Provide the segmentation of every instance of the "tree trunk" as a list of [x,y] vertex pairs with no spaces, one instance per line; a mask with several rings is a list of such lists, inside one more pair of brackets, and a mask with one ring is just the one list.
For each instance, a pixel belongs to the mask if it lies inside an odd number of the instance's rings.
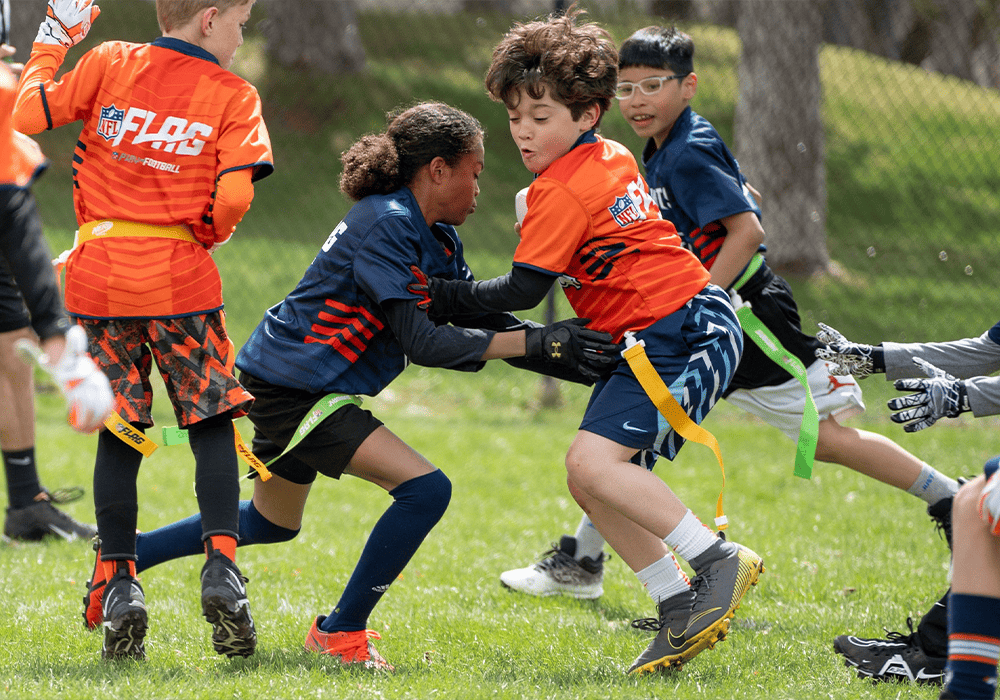
[[743,44],[738,74],[740,87],[735,116],[735,142],[740,163],[751,185],[761,192],[768,264],[778,272],[787,275],[806,275],[825,271],[830,263],[826,243],[826,196],[824,136],[821,112],[821,94],[818,54],[823,28],[819,3],[796,0],[742,0],[737,29]]
[[5,0],[9,4],[10,16],[10,23],[9,44],[15,47],[17,51],[12,60],[24,64],[29,58],[34,39],[37,34],[39,26],[46,14],[46,3],[32,0]]
[[350,74],[365,70],[366,57],[357,26],[355,3],[350,0],[268,0],[262,6],[266,8],[267,20],[263,27],[267,42],[268,53],[281,64],[289,67],[314,69],[331,74]]

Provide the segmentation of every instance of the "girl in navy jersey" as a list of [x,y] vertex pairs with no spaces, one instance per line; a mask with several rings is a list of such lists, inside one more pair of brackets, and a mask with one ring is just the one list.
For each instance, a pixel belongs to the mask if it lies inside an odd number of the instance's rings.
[[[348,473],[386,489],[394,500],[373,529],[354,572],[332,614],[314,618],[304,643],[307,650],[338,656],[343,663],[393,670],[369,642],[379,634],[366,628],[369,614],[446,510],[452,492],[449,479],[360,406],[359,395],[376,395],[411,363],[476,372],[490,359],[517,358],[512,364],[577,381],[593,381],[618,350],[608,335],[588,330],[579,318],[542,327],[504,313],[461,318],[462,326],[433,323],[410,290],[414,267],[451,279],[472,279],[456,229],[475,209],[479,175],[484,166],[483,128],[471,115],[443,104],[424,102],[392,116],[386,133],[362,137],[343,156],[342,191],[357,202],[332,232],[294,290],[268,312],[236,358],[241,382],[256,397],[249,416],[255,427],[253,451],[272,470],[273,478],[255,481],[254,500],[241,503],[240,545],[290,540],[298,532],[306,499],[317,473],[334,478]],[[138,570],[196,551],[195,541],[198,516],[138,537]],[[92,605],[101,582],[89,585],[85,615],[89,626],[99,623],[99,606]]]

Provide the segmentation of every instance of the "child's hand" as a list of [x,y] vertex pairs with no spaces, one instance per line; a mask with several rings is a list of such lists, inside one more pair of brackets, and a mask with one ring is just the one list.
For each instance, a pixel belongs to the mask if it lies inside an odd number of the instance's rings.
[[960,380],[920,358],[914,358],[914,363],[921,367],[928,379],[901,379],[893,383],[896,389],[902,391],[916,391],[914,394],[890,400],[887,405],[891,410],[898,411],[889,417],[896,423],[903,423],[905,432],[917,432],[933,425],[939,418],[946,417],[953,418],[971,410],[964,381]]
[[835,376],[852,375],[860,379],[874,373],[885,373],[883,351],[881,347],[851,342],[836,329],[819,322],[820,331],[816,335],[817,340],[825,346],[816,350],[815,357],[831,364],[831,374]]
[[[7,44],[2,44],[0,47],[0,60],[3,60],[12,56],[16,53],[16,48]],[[19,76],[23,70],[23,64],[19,63],[6,63],[4,64],[14,75]]]
[[40,26],[34,42],[52,45],[60,45],[66,48],[71,48],[84,39],[89,31],[93,22],[100,13],[100,8],[93,4],[93,0],[48,0],[47,15]]
[[525,340],[526,348],[525,357],[529,359],[540,359],[572,368],[591,381],[596,382],[613,369],[621,359],[621,348],[613,342],[609,334],[586,328],[589,319],[573,318],[541,327],[526,330]]
[[88,342],[84,328],[75,324],[66,332],[61,354],[54,362],[34,343],[26,339],[19,340],[16,348],[26,362],[35,362],[52,377],[66,399],[68,423],[76,430],[83,433],[91,433],[100,428],[106,418],[112,413],[115,403],[115,398],[108,378],[97,366],[87,352]]

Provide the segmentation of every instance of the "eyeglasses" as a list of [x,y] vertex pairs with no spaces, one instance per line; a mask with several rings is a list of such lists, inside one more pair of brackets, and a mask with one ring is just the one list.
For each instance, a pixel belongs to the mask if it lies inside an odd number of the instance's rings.
[[689,73],[666,76],[659,76],[646,78],[636,83],[624,81],[618,83],[615,96],[619,100],[624,100],[632,97],[637,86],[644,95],[653,95],[660,91],[664,83],[668,82],[675,79],[684,79]]

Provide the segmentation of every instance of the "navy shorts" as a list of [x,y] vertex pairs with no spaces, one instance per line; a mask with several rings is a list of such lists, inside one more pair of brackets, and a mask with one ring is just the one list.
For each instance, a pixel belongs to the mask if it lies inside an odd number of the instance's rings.
[[[727,294],[717,286],[709,285],[680,309],[636,334],[636,338],[644,341],[646,353],[651,363],[674,397],[695,423],[701,423],[726,389],[739,363],[743,346],[743,333]],[[636,450],[651,450],[673,460],[685,440],[673,430],[651,401],[624,359],[608,379],[595,385],[580,428]]]
[[[311,484],[318,473],[338,480],[358,448],[371,433],[384,424],[368,411],[350,402],[336,410],[317,425],[291,450],[268,467],[271,472],[296,484]],[[255,428],[251,451],[266,464],[283,453],[304,418],[325,395],[275,385],[241,371],[239,381],[255,398],[248,415]]]

